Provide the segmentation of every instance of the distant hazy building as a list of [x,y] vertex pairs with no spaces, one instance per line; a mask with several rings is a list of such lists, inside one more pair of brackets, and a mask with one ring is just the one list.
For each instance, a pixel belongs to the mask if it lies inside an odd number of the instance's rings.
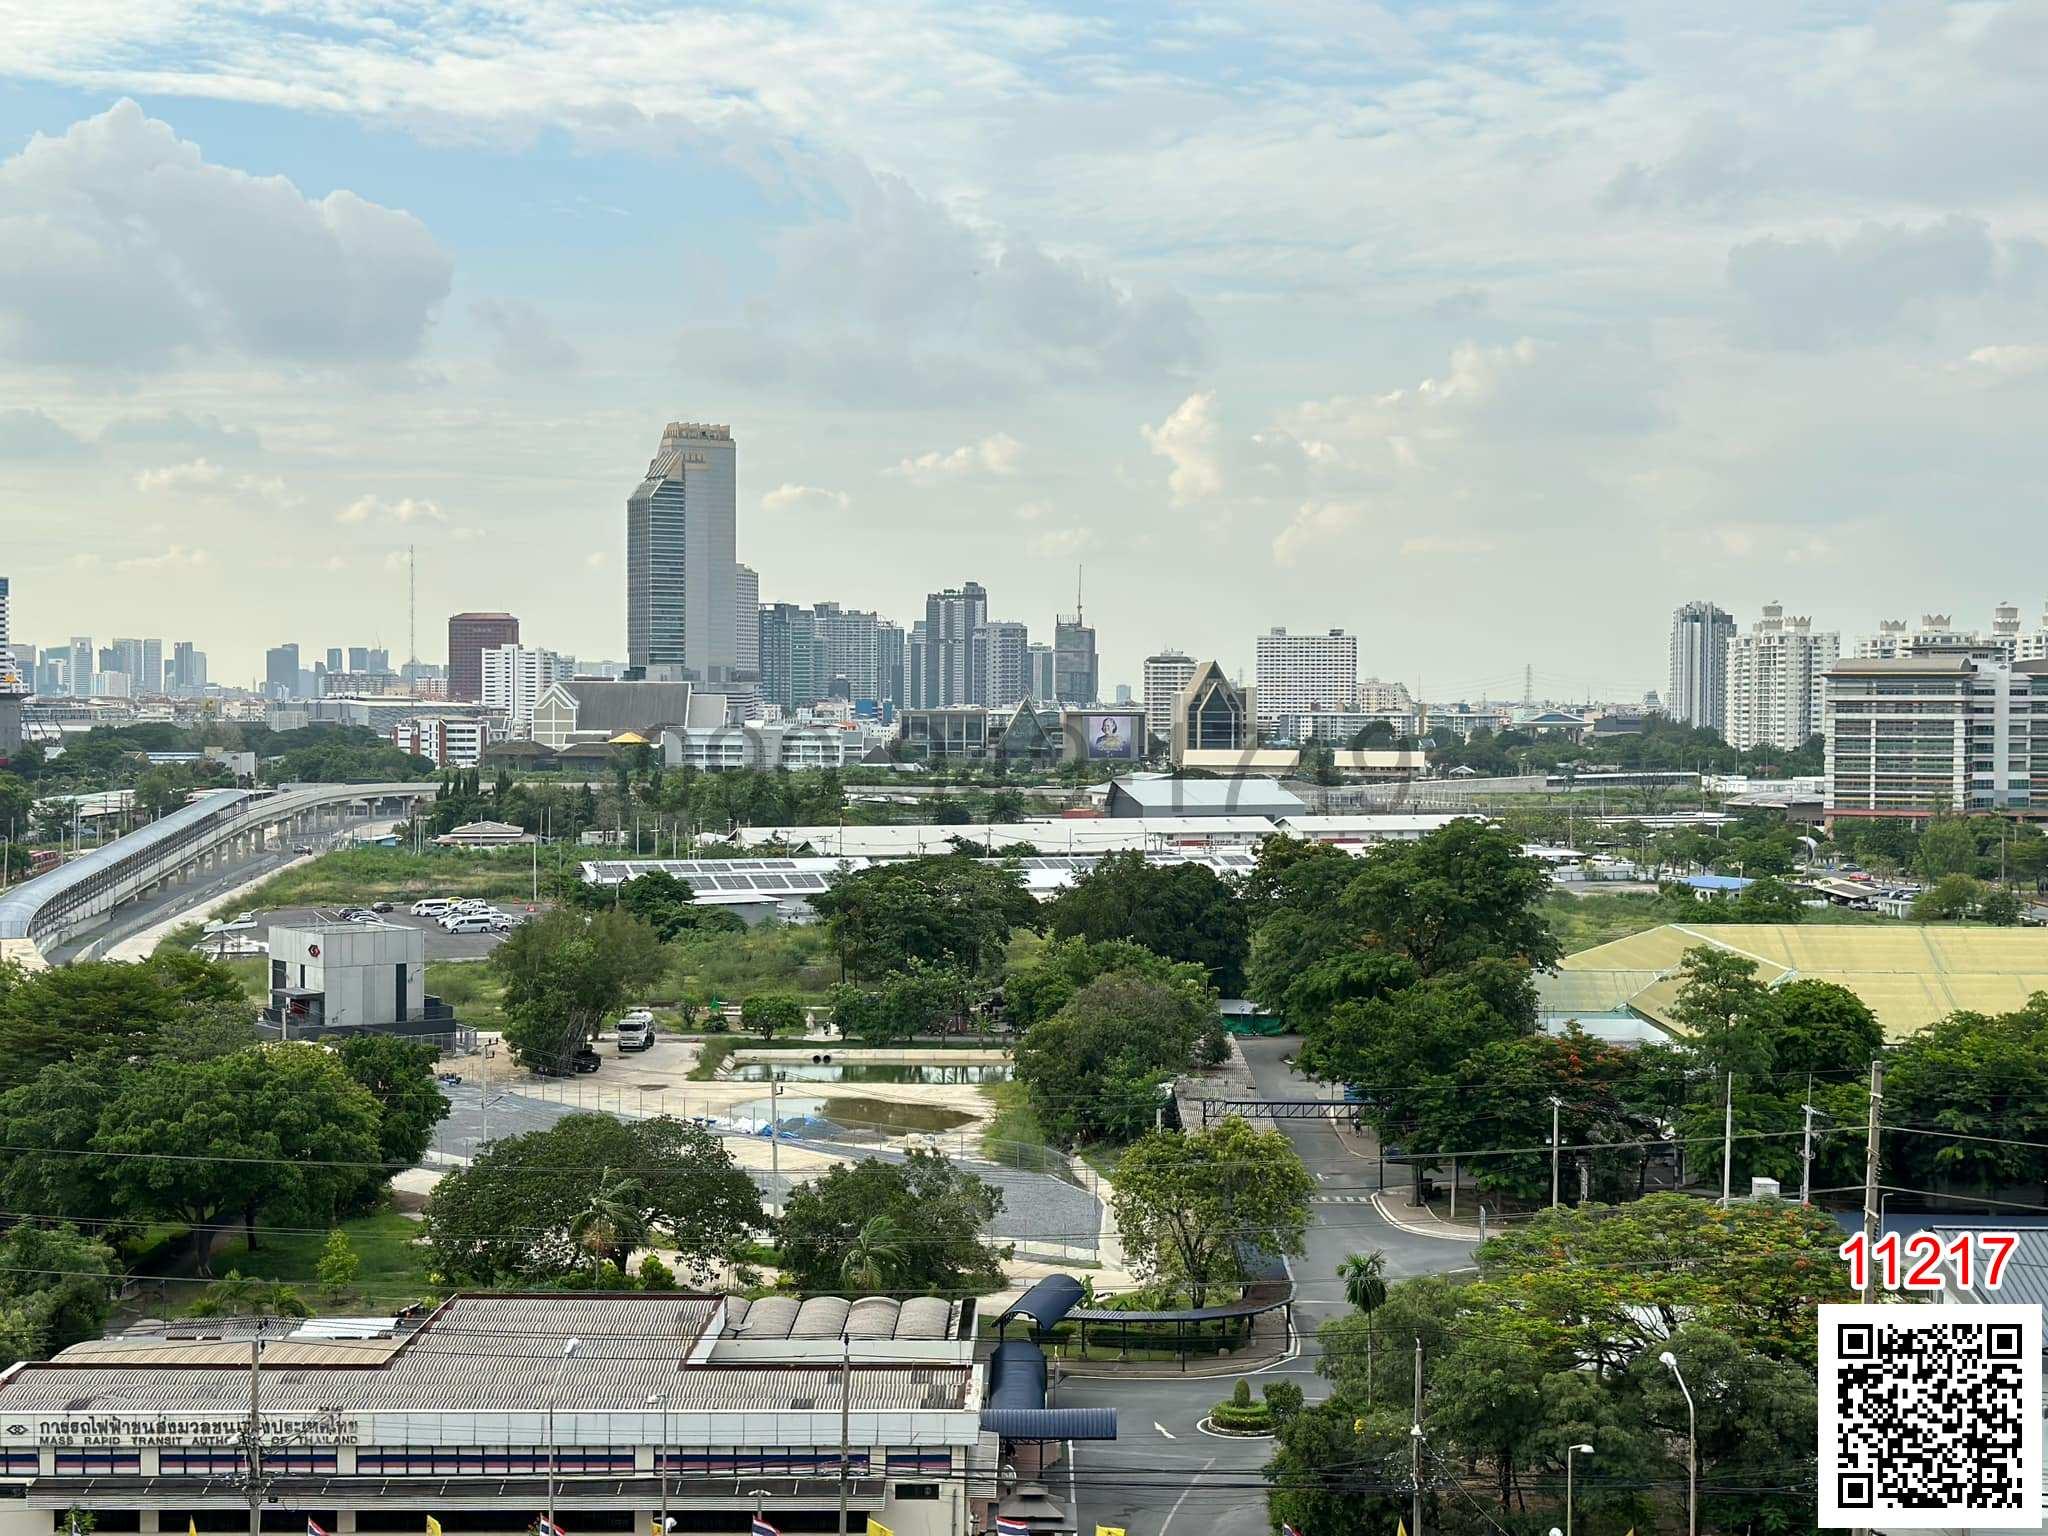
[[760,698],[786,711],[793,711],[829,695],[829,678],[815,612],[796,604],[773,603],[761,605],[759,622]]
[[1029,696],[1035,703],[1057,702],[1056,661],[1054,647],[1049,643],[1035,642],[1027,646],[1026,666]]
[[1736,631],[1733,619],[1726,611],[1707,601],[1695,600],[1675,610],[1671,626],[1668,704],[1671,717],[1679,723],[1721,731],[1725,728],[1727,646]]
[[1339,628],[1313,634],[1291,633],[1284,628],[1275,628],[1258,637],[1256,644],[1257,697],[1261,727],[1275,726],[1282,715],[1315,711],[1355,709],[1357,699],[1358,655],[1356,638]]
[[481,764],[484,751],[494,738],[487,722],[482,718],[466,716],[423,716],[395,723],[385,732],[387,739],[404,751],[427,758],[440,769],[477,767]]
[[957,588],[928,594],[921,637],[913,630],[913,642],[918,644],[922,658],[914,664],[920,685],[914,702],[924,708],[941,708],[983,703],[974,664],[974,632],[987,623],[988,601],[986,589],[974,581]]
[[448,656],[447,697],[453,701],[480,702],[482,698],[482,654],[485,650],[518,643],[520,637],[519,620],[511,614],[502,612],[466,612],[451,616],[448,622]]
[[877,626],[878,703],[899,709],[906,700],[907,637],[902,627],[893,621],[881,620]]
[[208,685],[207,660],[205,653],[198,651],[191,641],[179,641],[174,644],[170,675],[167,681],[169,692],[191,695],[202,690]]
[[[1889,659],[1916,656],[1945,655],[1971,656],[2009,661],[2035,658],[2048,653],[2048,636],[2039,631],[2032,635],[2023,634],[2019,610],[2016,605],[2002,604],[1995,609],[1992,626],[1988,631],[1962,627],[1950,613],[1924,613],[1915,625],[1902,620],[1882,620],[1876,633],[1859,638],[1853,648],[1855,657],[1863,659]],[[2043,630],[2048,630],[2048,615],[2043,615]]]
[[629,662],[651,680],[682,679],[723,686],[738,674],[735,445],[727,425],[672,422],[665,427],[654,459],[627,503],[627,634]]
[[1029,643],[1027,626],[1021,622],[994,620],[983,625],[975,632],[972,642],[973,659],[980,701],[992,707],[1013,705],[1029,698]]
[[1356,707],[1361,712],[1377,715],[1412,714],[1414,706],[1409,690],[1404,683],[1384,681],[1376,677],[1361,679],[1358,684]]
[[1146,658],[1143,664],[1143,700],[1149,734],[1164,742],[1171,742],[1176,700],[1194,675],[1196,664],[1191,657],[1177,650],[1168,649]]
[[1256,688],[1242,688],[1232,683],[1215,661],[1199,663],[1176,698],[1168,743],[1174,762],[1181,762],[1189,751],[1242,751],[1258,745]]
[[1840,661],[1827,673],[1824,719],[1826,809],[1829,815],[1932,815],[1946,812],[2048,812],[2048,659],[2009,663],[2001,658],[1933,653]]
[[1740,750],[1768,746],[1790,752],[1823,730],[1825,676],[1840,658],[1840,634],[1814,631],[1807,617],[1785,617],[1781,604],[1771,603],[1748,632],[1730,637],[1727,648],[1724,734],[1730,745]]
[[1056,620],[1054,640],[1056,693],[1061,701],[1073,705],[1085,705],[1097,702],[1099,694],[1099,669],[1095,628],[1086,624],[1077,600],[1077,609],[1073,616],[1059,615]]
[[296,643],[287,643],[267,649],[265,660],[265,677],[266,693],[273,698],[286,698],[299,696],[299,649]]
[[736,563],[733,601],[735,637],[734,661],[736,677],[744,682],[757,682],[759,678],[759,628],[760,586],[758,572],[746,565]]
[[481,655],[481,701],[487,710],[504,714],[508,731],[513,738],[528,739],[532,736],[533,713],[540,697],[551,684],[576,676],[576,659],[545,648],[509,644],[484,650]]
[[[88,697],[91,693],[91,680],[96,670],[94,645],[90,636],[72,636],[68,672],[70,693],[77,697]],[[296,654],[294,649],[292,665],[295,678],[296,672]]]
[[340,673],[344,671],[359,672],[367,670],[366,666],[352,663],[344,665],[344,650],[340,647],[329,647],[325,653],[325,670],[330,673]]
[[882,695],[881,656],[881,632],[885,621],[872,611],[843,609],[837,602],[818,602],[813,609],[818,642],[823,649],[822,666],[826,679],[844,679],[845,696],[850,699],[880,699]]

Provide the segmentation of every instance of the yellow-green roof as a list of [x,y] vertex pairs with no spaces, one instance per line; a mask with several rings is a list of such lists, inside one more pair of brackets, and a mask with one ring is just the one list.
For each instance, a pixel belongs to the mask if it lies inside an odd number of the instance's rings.
[[1723,948],[1757,960],[1759,978],[1773,985],[1798,978],[1834,982],[1856,993],[1874,1012],[1890,1038],[1901,1038],[1958,1009],[1994,1013],[2016,1010],[2035,992],[2048,991],[2048,930],[1961,926],[1925,926],[1901,922],[1895,925],[1829,925],[1668,924],[1567,956],[1561,961],[1562,975],[1542,981],[1546,1010],[1577,1010],[1593,999],[1624,994],[1629,1007],[1660,1024],[1669,1024],[1668,1011],[1678,986],[1673,975],[1687,950],[1701,944]]

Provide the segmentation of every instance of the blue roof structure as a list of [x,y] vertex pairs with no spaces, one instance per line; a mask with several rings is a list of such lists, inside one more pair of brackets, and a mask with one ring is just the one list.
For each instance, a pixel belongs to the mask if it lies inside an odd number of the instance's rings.
[[1075,1277],[1061,1272],[1043,1276],[999,1316],[997,1324],[999,1330],[1016,1317],[1025,1317],[1042,1333],[1058,1325],[1078,1306],[1084,1294],[1084,1288]]
[[1047,1408],[1044,1402],[1048,1368],[1042,1349],[1026,1340],[1012,1340],[998,1344],[989,1362],[986,1403],[981,1416],[981,1427],[1011,1440],[1114,1440],[1117,1436],[1116,1410],[1109,1408]]
[[1696,874],[1679,877],[1679,883],[1699,891],[1735,893],[1746,889],[1755,882],[1751,879],[1740,877],[1715,874]]

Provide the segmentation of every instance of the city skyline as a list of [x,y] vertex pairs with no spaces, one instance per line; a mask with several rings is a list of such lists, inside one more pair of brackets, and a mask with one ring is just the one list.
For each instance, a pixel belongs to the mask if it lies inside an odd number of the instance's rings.
[[[494,5],[413,17],[393,35],[347,22],[310,51],[284,13],[207,6],[160,13],[141,32],[52,25],[0,59],[0,217],[46,228],[0,296],[0,469],[21,635],[41,643],[78,630],[190,634],[224,678],[256,675],[264,641],[243,610],[285,599],[306,628],[405,650],[404,548],[417,545],[422,614],[498,608],[530,615],[565,652],[620,655],[621,497],[665,420],[719,419],[745,441],[738,549],[771,600],[838,603],[908,618],[948,572],[1001,580],[1002,612],[1048,637],[1085,559],[1104,678],[1128,682],[1167,643],[1250,672],[1253,636],[1275,623],[1347,629],[1375,669],[1440,695],[1512,690],[1526,662],[1559,694],[1640,695],[1663,669],[1612,638],[1661,628],[1674,575],[1746,615],[1778,596],[1844,633],[1938,593],[1968,612],[2015,597],[1971,548],[1995,543],[2021,571],[2045,564],[2038,421],[2048,375],[2037,297],[2048,210],[2013,125],[2037,119],[2026,7],[1928,7],[1872,27],[1855,15],[1773,13],[1705,27],[1655,8],[1378,12],[1340,26],[1318,11],[1048,9],[997,24],[927,9],[880,30],[848,12],[623,14],[574,0],[555,27]],[[943,61],[913,94],[903,53]],[[147,195],[178,177],[191,200]]]

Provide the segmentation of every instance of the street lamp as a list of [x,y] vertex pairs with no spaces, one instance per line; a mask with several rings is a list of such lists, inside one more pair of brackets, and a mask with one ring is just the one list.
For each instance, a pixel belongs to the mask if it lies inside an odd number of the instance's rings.
[[764,1500],[770,1496],[770,1491],[762,1488],[756,1488],[748,1491],[748,1496],[754,1500],[754,1512],[753,1523],[757,1530],[764,1523]]
[[1595,1447],[1589,1443],[1582,1443],[1566,1447],[1566,1470],[1567,1476],[1565,1506],[1565,1524],[1563,1536],[1572,1536],[1573,1514],[1573,1466],[1572,1457],[1576,1454],[1593,1454]]
[[669,1447],[670,1443],[669,1422],[669,1394],[665,1392],[650,1394],[647,1401],[650,1406],[660,1405],[662,1413],[662,1439],[657,1455],[661,1481],[661,1528],[663,1536],[667,1536],[669,1529]]
[[1688,1408],[1688,1536],[1696,1536],[1696,1470],[1697,1430],[1696,1409],[1692,1395],[1681,1373],[1675,1356],[1668,1350],[1660,1353],[1659,1360],[1669,1369],[1683,1394]]
[[571,1337],[565,1344],[551,1383],[547,1413],[548,1481],[547,1486],[547,1520],[551,1531],[559,1531],[555,1518],[555,1491],[557,1475],[557,1464],[555,1434],[555,1413],[561,1378],[568,1361],[576,1355],[580,1347],[580,1340]]

